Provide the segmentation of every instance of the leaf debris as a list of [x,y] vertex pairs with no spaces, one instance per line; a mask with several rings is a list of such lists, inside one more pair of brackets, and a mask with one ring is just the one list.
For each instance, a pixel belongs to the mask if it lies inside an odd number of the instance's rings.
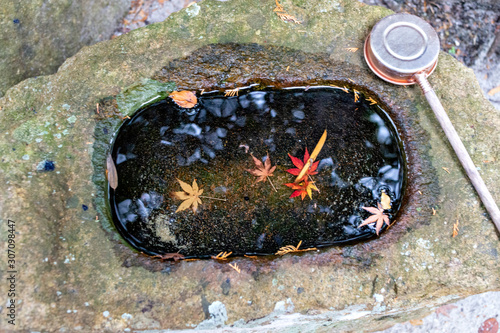
[[358,51],[359,48],[352,47],[348,47],[347,49],[346,47],[346,51],[353,53],[356,53],[354,52]]
[[238,272],[239,275],[241,272],[241,271],[237,264],[235,263],[234,265],[230,264],[228,265]]
[[280,248],[275,254],[276,255],[281,255],[281,256],[288,253],[299,252],[303,252],[308,251],[317,250],[317,248],[299,249],[301,245],[302,241],[299,241],[297,247],[296,247],[292,245],[288,245]]
[[257,256],[245,255],[243,256],[245,257],[255,259],[259,258]]
[[239,88],[234,88],[236,89],[229,89],[225,91],[225,93],[224,97],[229,97],[238,96],[238,94]]
[[231,252],[221,252],[215,256],[211,256],[212,259],[221,260],[227,260],[227,258],[233,253]]
[[354,95],[354,102],[356,103],[359,99],[359,92],[357,90],[353,89]]
[[441,168],[448,173],[449,175],[450,173],[450,172],[448,168],[444,167]]
[[288,14],[284,9],[282,5],[280,4],[278,0],[275,0],[276,4],[276,8],[273,10],[282,21],[287,22],[292,22],[297,24],[301,24],[302,22],[298,20],[293,16]]
[[374,98],[369,97],[365,99],[367,100],[366,101],[370,102],[370,105],[374,105],[378,103],[373,99]]
[[458,235],[459,229],[458,224],[459,226],[459,220],[456,220],[456,221],[453,226],[453,231],[452,236],[453,238],[457,236]]
[[488,95],[491,96],[492,96],[500,92],[500,85],[496,87],[491,89],[491,90],[488,91]]
[[154,258],[158,258],[162,260],[174,259],[172,260],[177,261],[183,259],[184,259],[184,256],[182,254],[178,253],[168,253],[161,255],[156,255],[152,257]]

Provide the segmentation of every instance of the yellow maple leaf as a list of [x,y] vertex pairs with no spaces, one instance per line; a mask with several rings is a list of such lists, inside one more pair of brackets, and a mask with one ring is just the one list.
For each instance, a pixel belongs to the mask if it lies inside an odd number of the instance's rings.
[[184,191],[174,192],[174,195],[177,199],[184,200],[179,206],[176,211],[177,212],[185,210],[191,207],[194,213],[196,213],[198,206],[198,204],[202,204],[202,200],[198,197],[203,193],[203,189],[199,189],[195,179],[193,182],[192,186],[178,179],[177,180]]

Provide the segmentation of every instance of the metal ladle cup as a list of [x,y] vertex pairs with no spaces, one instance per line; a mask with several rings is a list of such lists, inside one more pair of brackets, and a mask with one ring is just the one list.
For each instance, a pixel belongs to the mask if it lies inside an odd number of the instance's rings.
[[500,232],[500,211],[474,164],[445,111],[437,96],[426,78],[432,73],[436,66],[440,49],[439,39],[434,29],[425,21],[414,15],[400,13],[388,16],[379,21],[373,28],[364,45],[364,54],[367,64],[376,75],[388,82],[400,85],[410,85],[418,83],[456,154],[499,232]]

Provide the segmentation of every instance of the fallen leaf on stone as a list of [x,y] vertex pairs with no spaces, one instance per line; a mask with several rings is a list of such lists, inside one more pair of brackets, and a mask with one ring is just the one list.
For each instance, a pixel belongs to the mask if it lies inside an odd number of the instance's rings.
[[423,324],[423,320],[419,319],[414,319],[416,320],[411,320],[409,321],[411,325],[416,326],[422,325]]
[[108,155],[107,160],[107,171],[106,173],[109,184],[111,188],[116,189],[118,185],[118,179],[116,167],[111,155]]
[[489,318],[482,323],[478,330],[478,333],[497,333],[499,329],[499,325],[498,321],[494,318]]
[[287,22],[292,22],[297,24],[301,24],[302,22],[298,20],[293,16],[288,14],[284,9],[282,5],[280,4],[278,0],[275,0],[276,4],[276,8],[273,10],[282,21]]
[[453,226],[453,231],[452,236],[453,238],[457,236],[459,231],[459,226],[458,228],[459,223],[458,219],[455,224]]
[[449,312],[453,309],[458,307],[452,304],[447,304],[449,305],[444,305],[438,308],[435,312],[439,315],[439,314],[443,315],[447,317],[449,317]]
[[183,108],[192,108],[197,104],[197,100],[196,96],[193,92],[189,91],[173,91],[169,96],[176,104]]
[[276,167],[275,165],[271,167],[271,163],[270,158],[268,153],[267,157],[264,163],[264,164],[257,158],[252,155],[251,156],[253,159],[256,168],[252,170],[248,169],[245,170],[247,171],[253,175],[258,177],[255,183],[260,182],[265,182],[267,178],[274,190],[277,192],[277,191],[270,179],[267,177],[273,176],[273,172],[275,171]]
[[387,195],[384,190],[382,190],[381,197],[381,203],[382,207],[384,210],[389,209],[391,209],[391,200],[390,196]]
[[376,226],[375,227],[377,235],[379,235],[379,232],[385,221],[386,225],[389,225],[389,219],[388,215],[384,214],[384,210],[380,203],[377,203],[378,207],[379,208],[371,207],[361,207],[370,213],[375,214],[368,218],[363,221],[363,223],[358,226],[358,228],[376,222]]
[[161,260],[165,260],[172,259],[175,261],[177,261],[185,258],[184,257],[182,254],[176,253],[165,253],[167,254],[159,255],[155,255],[154,258],[160,258]]
[[491,96],[492,96],[500,92],[500,85],[496,87],[490,90],[489,89],[488,95]]
[[352,47],[349,47],[345,49],[349,52],[353,52],[352,53],[356,52],[359,48]]
[[239,273],[241,272],[241,271],[237,264],[235,263],[234,265],[230,264],[228,265],[231,267]]

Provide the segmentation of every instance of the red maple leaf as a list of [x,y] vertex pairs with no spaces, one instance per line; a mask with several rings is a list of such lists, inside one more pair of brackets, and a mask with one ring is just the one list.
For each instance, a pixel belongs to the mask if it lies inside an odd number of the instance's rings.
[[314,182],[310,181],[306,178],[301,182],[297,183],[290,183],[284,184],[289,187],[290,187],[295,190],[291,195],[290,198],[296,197],[300,195],[302,200],[304,199],[306,195],[309,195],[310,199],[312,199],[312,190],[315,190],[319,192],[318,188],[314,185]]
[[[286,170],[287,172],[292,174],[293,175],[298,176],[309,159],[310,157],[307,148],[306,148],[304,156],[303,161],[296,157],[292,156],[288,154],[296,168],[294,168]],[[299,182],[304,179],[306,179],[310,175],[314,175],[318,173],[316,170],[318,166],[319,162],[320,161],[315,161],[309,168],[309,169],[301,179],[297,180],[297,182]]]

